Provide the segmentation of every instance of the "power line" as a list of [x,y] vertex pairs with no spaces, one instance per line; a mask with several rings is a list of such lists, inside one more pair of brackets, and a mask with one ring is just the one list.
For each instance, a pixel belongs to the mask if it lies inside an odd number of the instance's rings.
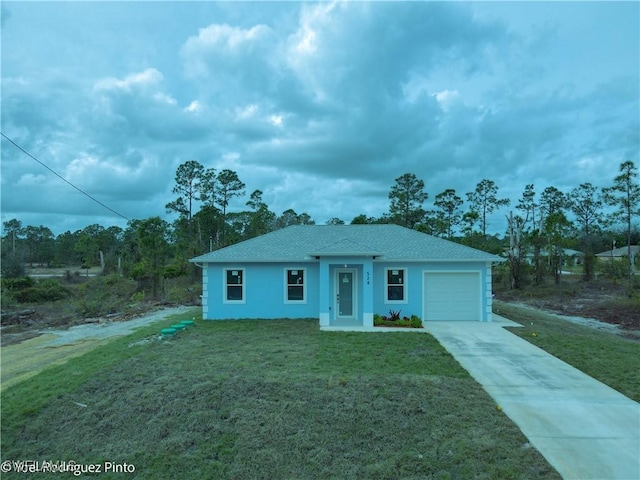
[[33,155],[31,154],[2,132],[0,130],[0,135],[3,137],[26,155],[44,167],[65,182],[78,191],[98,204],[116,215],[124,219],[129,221],[130,219],[109,207],[75,185],[63,177]]

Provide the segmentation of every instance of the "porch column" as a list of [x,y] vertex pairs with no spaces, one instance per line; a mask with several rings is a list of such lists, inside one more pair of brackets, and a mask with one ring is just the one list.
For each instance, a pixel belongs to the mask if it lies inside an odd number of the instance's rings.
[[320,327],[329,326],[330,324],[330,293],[329,264],[327,260],[321,257],[319,260],[319,323]]
[[486,271],[486,276],[485,274],[483,289],[485,293],[485,305],[484,318],[481,318],[480,321],[487,322],[492,322],[492,306],[493,302],[492,281],[492,262],[487,262],[485,267]]
[[214,299],[209,299],[209,272],[210,264],[204,262],[202,269],[202,294],[201,298],[202,312],[202,319],[209,319],[209,302]]
[[363,277],[362,281],[363,287],[363,326],[373,327],[373,258],[369,258],[363,260]]

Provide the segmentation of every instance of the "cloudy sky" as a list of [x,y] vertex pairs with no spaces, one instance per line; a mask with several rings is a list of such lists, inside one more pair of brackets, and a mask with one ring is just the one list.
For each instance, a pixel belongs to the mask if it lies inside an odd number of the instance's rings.
[[[176,167],[191,159],[211,168],[235,170],[246,185],[246,195],[233,208],[242,210],[252,190],[262,189],[264,200],[278,215],[288,208],[307,213],[319,224],[334,216],[349,221],[360,213],[378,217],[388,210],[388,192],[395,178],[409,171],[425,181],[429,207],[436,194],[453,187],[461,197],[485,177],[496,182],[502,196],[517,200],[527,183],[534,183],[538,192],[551,185],[566,191],[585,181],[602,187],[610,184],[623,160],[638,162],[640,146],[639,58],[639,2],[321,2],[103,2],[3,2],[2,9],[1,96],[2,132],[57,173],[125,217],[136,220],[158,215],[171,221],[164,208],[171,199]],[[85,197],[2,138],[2,222],[16,217],[26,225],[46,225],[56,234],[93,224],[126,226],[126,221]],[[490,219],[489,231],[504,233],[504,211]]]

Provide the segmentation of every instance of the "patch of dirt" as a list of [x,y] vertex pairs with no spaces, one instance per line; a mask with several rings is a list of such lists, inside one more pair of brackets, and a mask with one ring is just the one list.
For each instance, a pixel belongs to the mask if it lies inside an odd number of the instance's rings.
[[572,316],[558,313],[553,311],[528,304],[517,302],[508,302],[511,304],[520,308],[527,309],[536,312],[542,311],[546,314],[562,320],[590,327],[596,329],[625,336],[629,333],[633,333],[621,329],[619,325],[600,321],[594,318],[589,318],[578,316]]
[[580,304],[555,304],[551,302],[544,307],[547,309],[565,315],[577,315],[596,319],[603,322],[620,326],[621,329],[636,330],[640,330],[640,305],[622,304],[616,304],[613,302],[591,300]]
[[147,312],[145,315],[125,320],[118,320],[100,319],[96,322],[73,326],[67,329],[62,330],[48,329],[40,332],[44,334],[52,334],[57,337],[43,345],[44,347],[53,346],[68,345],[77,343],[89,339],[103,339],[118,336],[127,335],[137,328],[162,319],[170,315],[183,313],[191,309],[192,307],[183,306],[157,310],[153,312]]
[[[97,322],[74,326],[64,329],[47,329],[26,331],[14,334],[2,334],[3,345],[0,349],[2,364],[0,372],[0,386],[4,389],[36,374],[52,365],[63,363],[69,359],[82,354],[117,337],[132,333],[135,329],[163,319],[171,315],[180,314],[190,310],[194,307],[181,306],[164,309],[156,309],[141,316],[127,320],[101,319]],[[13,337],[13,341],[7,341],[7,335]]]
[[640,339],[640,299],[637,292],[635,298],[629,298],[625,286],[604,280],[598,280],[591,282],[584,282],[580,281],[568,282],[557,287],[528,287],[519,291],[496,292],[496,299],[508,302],[517,302],[550,313],[558,314],[559,317],[593,326],[599,323],[609,324],[618,328],[621,335],[632,338]]
[[[140,303],[135,308],[125,312],[118,312],[100,317],[78,318],[56,303],[49,303],[34,305],[14,311],[1,311],[0,346],[15,344],[42,334],[50,329],[62,330],[82,325],[100,325],[123,322],[138,318],[166,308],[178,308],[176,304],[157,302],[159,303]],[[194,308],[192,306],[183,308]]]
[[40,336],[41,332],[37,330],[30,330],[16,333],[5,333],[3,330],[0,336],[0,347],[15,344]]

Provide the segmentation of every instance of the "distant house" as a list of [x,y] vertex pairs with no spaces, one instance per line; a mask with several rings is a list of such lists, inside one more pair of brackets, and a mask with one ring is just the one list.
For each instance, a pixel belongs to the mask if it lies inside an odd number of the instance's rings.
[[[596,254],[597,258],[604,260],[608,259],[614,261],[621,261],[629,256],[629,246],[624,246]],[[632,272],[635,272],[635,267],[638,261],[637,259],[640,257],[640,246],[636,245],[632,245],[630,248],[631,252],[631,264]]]
[[278,230],[189,260],[202,268],[203,282],[203,318],[212,320],[238,318],[319,318],[320,326],[373,326],[373,313],[387,314],[389,310],[400,311],[402,316],[419,315],[424,321],[459,320],[489,322],[492,315],[491,267],[493,262],[504,261],[501,257],[395,225],[300,225]]
[[[581,264],[584,256],[583,252],[571,249],[565,248],[561,248],[562,256],[562,261],[563,265],[569,265],[569,266]],[[535,259],[534,252],[530,249],[525,255],[525,261],[530,265],[534,265]],[[549,254],[548,249],[542,248],[540,252],[540,258],[546,261],[550,260],[549,259]]]

